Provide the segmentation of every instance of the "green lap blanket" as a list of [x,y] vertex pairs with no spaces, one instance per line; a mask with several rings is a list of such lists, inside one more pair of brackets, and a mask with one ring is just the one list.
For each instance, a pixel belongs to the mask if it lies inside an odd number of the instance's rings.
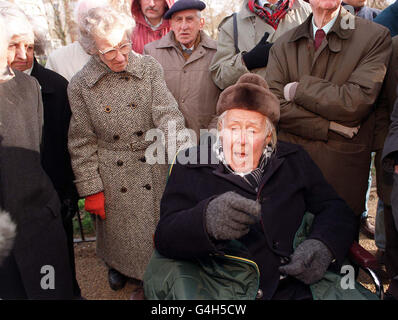
[[[242,253],[247,249],[238,241],[230,241],[226,255],[212,255],[206,258],[187,260],[176,260],[167,258],[161,255],[155,250],[147,267],[144,277],[144,289],[146,298],[152,300],[255,300],[258,291],[260,274],[258,267],[255,262],[241,257]],[[356,282],[354,289],[343,289],[341,285],[342,275],[327,271],[321,280],[310,286],[314,300],[378,300],[377,296]],[[301,226],[297,232],[294,241],[294,249],[308,237],[314,215],[307,213],[304,218]]]

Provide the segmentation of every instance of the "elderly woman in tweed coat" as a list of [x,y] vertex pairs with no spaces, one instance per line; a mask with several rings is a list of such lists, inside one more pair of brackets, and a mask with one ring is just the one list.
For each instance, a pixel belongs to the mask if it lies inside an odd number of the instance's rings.
[[130,35],[134,22],[131,18],[109,7],[99,7],[89,10],[79,25],[83,47],[92,57],[79,73],[72,78],[68,88],[68,92],[72,113],[68,144],[78,191],[81,197],[85,197],[85,209],[97,216],[97,255],[105,261],[109,268],[108,277],[111,288],[117,290],[123,287],[128,278],[141,280],[152,252],[154,231],[159,219],[159,204],[166,182],[167,164],[149,164],[145,156],[147,147],[154,142],[145,140],[147,131],[156,128],[166,134],[166,145],[169,139],[175,139],[168,131],[169,122],[173,121],[177,131],[184,128],[184,120],[172,95],[167,89],[160,64],[150,56],[142,56],[131,50]]

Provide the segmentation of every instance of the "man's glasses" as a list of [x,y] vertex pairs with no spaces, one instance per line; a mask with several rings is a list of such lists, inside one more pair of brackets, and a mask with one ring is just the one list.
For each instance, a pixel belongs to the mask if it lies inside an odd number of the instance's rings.
[[103,55],[106,60],[112,60],[115,58],[116,58],[118,52],[122,53],[120,54],[125,54],[129,53],[132,49],[132,44],[130,41],[119,46],[107,49],[103,51],[99,50],[98,51]]

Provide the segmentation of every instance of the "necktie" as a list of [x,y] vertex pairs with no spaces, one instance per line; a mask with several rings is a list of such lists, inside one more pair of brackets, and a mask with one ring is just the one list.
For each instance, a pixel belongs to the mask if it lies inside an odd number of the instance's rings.
[[316,32],[315,37],[315,42],[314,44],[315,48],[315,52],[318,49],[326,35],[324,31],[322,30],[324,29],[318,29]]
[[183,52],[189,55],[191,55],[193,51],[192,49],[183,49]]

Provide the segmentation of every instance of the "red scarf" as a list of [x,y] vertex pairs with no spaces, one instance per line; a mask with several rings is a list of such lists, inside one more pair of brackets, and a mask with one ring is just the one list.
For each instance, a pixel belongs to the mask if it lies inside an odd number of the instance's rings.
[[279,23],[292,7],[294,2],[294,0],[284,0],[279,2],[275,10],[273,10],[272,14],[270,13],[264,8],[255,3],[255,0],[249,0],[248,2],[248,6],[249,10],[257,15],[261,18],[268,24],[272,26],[276,31],[277,28]]

